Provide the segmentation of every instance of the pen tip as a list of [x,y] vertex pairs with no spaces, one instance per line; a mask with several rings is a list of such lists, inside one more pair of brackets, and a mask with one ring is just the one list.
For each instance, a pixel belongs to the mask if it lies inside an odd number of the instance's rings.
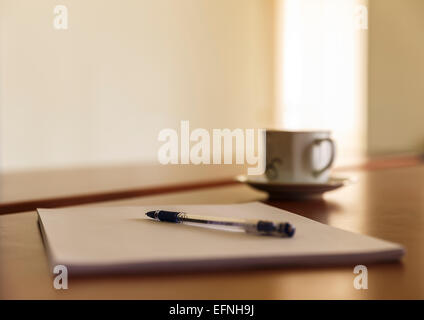
[[146,215],[151,218],[154,218],[155,214],[155,211],[148,211],[150,212],[146,212]]

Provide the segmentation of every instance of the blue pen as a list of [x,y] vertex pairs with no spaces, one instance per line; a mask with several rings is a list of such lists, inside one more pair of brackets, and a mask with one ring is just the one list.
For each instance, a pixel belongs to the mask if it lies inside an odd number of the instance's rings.
[[176,223],[189,223],[210,224],[242,229],[248,233],[252,233],[260,235],[265,235],[281,237],[294,237],[295,229],[289,222],[282,222],[284,223],[258,220],[254,220],[234,219],[218,217],[208,217],[188,214],[183,212],[166,211],[162,210],[148,211],[146,215],[151,218],[160,221]]

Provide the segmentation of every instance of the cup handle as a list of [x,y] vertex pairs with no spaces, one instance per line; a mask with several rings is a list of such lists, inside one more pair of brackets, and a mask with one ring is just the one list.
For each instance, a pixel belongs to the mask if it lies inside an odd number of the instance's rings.
[[317,170],[313,170],[314,175],[318,176],[330,168],[333,164],[334,163],[336,150],[334,140],[330,138],[324,138],[320,139],[315,139],[314,141],[314,145],[319,145],[324,142],[329,142],[331,147],[331,154],[330,159],[328,163],[324,168]]

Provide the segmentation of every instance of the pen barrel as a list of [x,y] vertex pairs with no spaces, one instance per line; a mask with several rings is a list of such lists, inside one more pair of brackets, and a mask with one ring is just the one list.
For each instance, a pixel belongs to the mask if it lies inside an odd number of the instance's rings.
[[209,224],[225,226],[240,227],[244,227],[245,223],[246,225],[246,220],[238,219],[233,219],[222,217],[206,217],[198,215],[194,215],[183,213],[182,212],[178,214],[178,218],[179,222],[197,223],[204,224]]
[[204,224],[210,224],[223,226],[240,228],[249,233],[282,237],[293,237],[295,230],[290,223],[285,222],[281,223],[259,220],[232,219],[223,217],[206,217],[194,215],[191,215],[183,213],[179,213],[178,218],[179,222],[199,223]]
[[222,226],[241,229],[248,233],[284,237],[293,237],[295,230],[290,223],[284,222],[282,223],[258,220],[233,219],[224,217],[207,217],[196,215],[187,214],[183,212],[179,212],[160,210],[148,212],[149,216],[157,220],[175,223],[186,223],[209,224]]
[[282,237],[292,237],[295,232],[295,228],[289,223],[285,222],[281,223],[277,223],[273,222],[259,220],[254,224],[250,224],[245,228],[246,232],[251,233],[273,236]]

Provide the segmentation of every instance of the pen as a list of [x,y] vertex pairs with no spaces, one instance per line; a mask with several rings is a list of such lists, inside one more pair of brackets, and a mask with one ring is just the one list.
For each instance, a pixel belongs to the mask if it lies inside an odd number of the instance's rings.
[[284,223],[267,221],[257,220],[233,219],[227,218],[193,215],[182,212],[166,211],[160,210],[146,212],[146,215],[151,218],[160,221],[179,223],[189,223],[210,224],[238,228],[243,230],[248,233],[253,233],[262,235],[266,235],[282,237],[292,237],[295,232],[295,228],[290,223],[282,222]]

